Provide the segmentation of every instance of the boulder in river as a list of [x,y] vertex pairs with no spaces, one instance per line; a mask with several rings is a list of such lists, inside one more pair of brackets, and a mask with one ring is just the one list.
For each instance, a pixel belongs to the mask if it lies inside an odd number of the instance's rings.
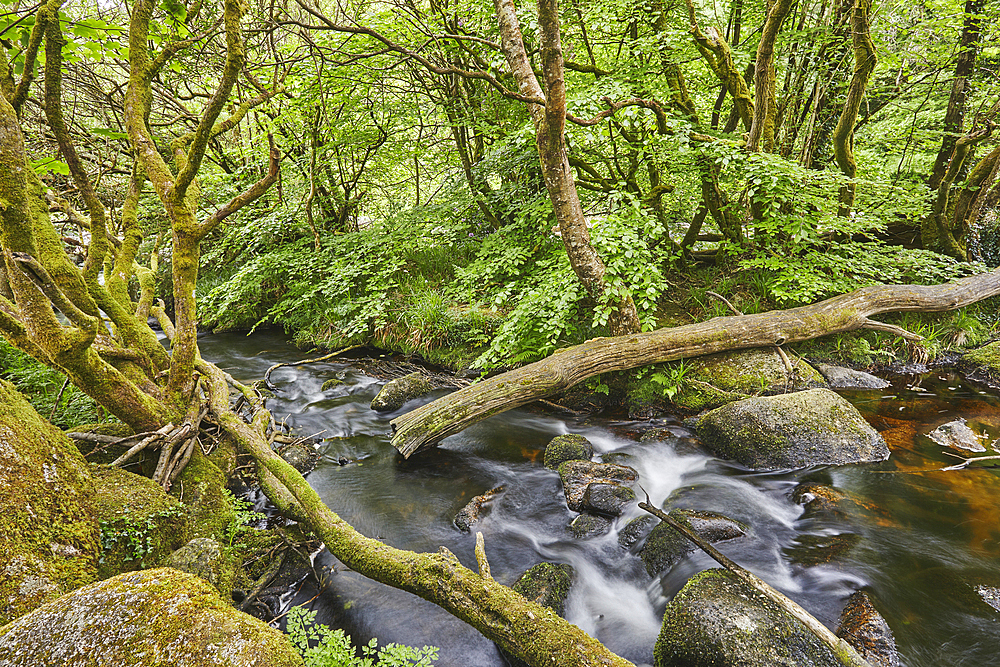
[[837,635],[849,643],[866,660],[874,667],[899,667],[899,658],[893,634],[886,621],[875,608],[865,591],[858,591],[851,596],[840,617]]
[[547,562],[542,562],[526,570],[511,587],[527,599],[555,611],[559,615],[563,614],[565,601],[568,596],[575,573],[572,565]]
[[579,539],[583,539],[600,536],[606,534],[610,531],[613,524],[612,520],[605,516],[587,513],[583,513],[575,517],[570,524],[569,529],[572,534]]
[[884,440],[846,399],[827,389],[814,389],[790,394],[746,399],[720,407],[706,414],[698,421],[697,431],[705,442],[717,455],[734,460],[752,469],[762,470],[791,469],[822,464],[843,464],[881,461],[888,458],[889,450]]
[[636,481],[639,474],[631,467],[616,464],[596,463],[589,461],[573,460],[562,463],[559,467],[559,472],[569,509],[576,511],[584,511],[584,499],[588,486],[592,484],[607,484],[621,486]]
[[261,621],[235,610],[221,599],[214,588],[197,576],[168,568],[162,568],[124,574],[80,588],[42,606],[0,630],[0,656],[7,657],[0,664],[7,667],[110,665],[169,665],[173,667],[244,666],[267,667],[302,667],[302,660],[285,635]]
[[95,485],[83,456],[66,435],[43,419],[9,383],[0,380],[0,487],[3,491],[0,495],[0,626],[42,604],[96,578],[98,558],[101,552],[100,530],[91,499]]
[[675,405],[691,411],[710,409],[735,401],[758,395],[780,393],[827,386],[827,382],[812,366],[793,354],[785,354],[791,366],[791,374],[781,355],[775,348],[760,348],[733,352],[726,352],[699,357],[690,362],[689,370],[685,373],[678,392],[672,399]]
[[556,471],[563,462],[571,460],[590,460],[594,452],[592,443],[584,436],[577,434],[564,434],[555,437],[546,445],[543,462],[546,467]]
[[979,453],[987,451],[983,443],[983,438],[969,427],[963,417],[941,425],[926,435],[939,445],[961,451]]
[[819,373],[826,379],[831,389],[862,390],[880,390],[891,386],[889,382],[872,374],[844,367],[824,364],[813,364]]
[[386,384],[372,401],[370,407],[377,412],[387,412],[396,410],[402,407],[407,401],[427,394],[434,389],[434,385],[426,376],[419,372],[413,372],[408,375],[391,381]]
[[611,517],[621,516],[627,506],[636,499],[635,492],[629,487],[611,483],[591,483],[586,488],[581,503],[581,510],[591,513]]
[[[650,576],[655,576],[660,572],[669,569],[688,554],[694,552],[697,548],[693,543],[668,524],[661,522],[652,529],[639,553]],[[718,513],[692,510],[675,510],[670,511],[670,516],[681,523],[685,523],[697,534],[708,542],[713,543],[744,536],[749,528],[745,524]]]
[[802,667],[844,667],[842,663],[827,646],[765,596],[743,583],[734,575],[724,569],[710,569],[693,576],[667,606],[659,635],[654,648],[654,666],[659,667],[772,667],[783,665]]

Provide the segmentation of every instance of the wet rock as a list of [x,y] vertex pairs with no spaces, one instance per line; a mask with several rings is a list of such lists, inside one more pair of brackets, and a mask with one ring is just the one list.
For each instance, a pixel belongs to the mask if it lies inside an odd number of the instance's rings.
[[782,611],[777,605],[724,570],[710,569],[694,575],[667,606],[660,633],[654,648],[654,664],[658,667],[673,667],[678,664],[687,667],[773,667],[777,665],[793,665],[797,667],[842,667],[843,663],[816,637],[804,629],[800,622]]
[[844,506],[850,501],[848,495],[842,491],[829,486],[812,482],[805,482],[796,486],[792,492],[791,497],[792,501],[804,508],[803,518],[812,520],[819,519],[841,520],[848,516]]
[[814,364],[814,366],[827,381],[831,389],[866,390],[877,390],[884,389],[890,386],[889,382],[881,378],[865,372],[843,367],[824,364]]
[[215,587],[225,599],[231,595],[235,573],[234,566],[223,550],[222,546],[215,540],[211,538],[195,538],[179,549],[170,554],[163,562],[163,567],[170,567],[200,577]]
[[[691,437],[679,436],[668,429],[658,428],[646,432],[640,437],[639,442],[644,443],[660,442],[670,444],[676,453],[681,454],[692,454],[699,453],[703,451],[701,444],[697,439]],[[693,423],[697,423],[696,419]]]
[[17,618],[41,604],[96,578],[98,558],[101,552],[100,530],[91,499],[95,487],[88,466],[79,450],[61,431],[45,421],[9,383],[0,380],[0,540],[0,625]]
[[556,471],[564,461],[575,460],[590,460],[594,454],[593,446],[586,437],[576,434],[565,434],[554,437],[545,447],[543,463],[547,467]]
[[899,658],[893,634],[886,621],[878,612],[865,592],[859,591],[851,596],[840,617],[837,635],[849,643],[866,660],[874,667],[899,667]]
[[622,465],[626,465],[630,462],[634,461],[635,457],[631,454],[623,451],[614,451],[602,454],[600,458],[602,463],[612,463]]
[[599,536],[606,534],[611,530],[612,524],[612,520],[604,516],[596,515],[587,513],[583,513],[576,517],[571,523],[569,527],[571,533],[577,538],[582,539]]
[[943,424],[927,434],[929,438],[939,445],[957,450],[977,453],[985,452],[986,448],[983,444],[981,436],[971,429],[962,417],[953,421]]
[[629,521],[623,529],[619,532],[618,541],[619,545],[624,549],[629,549],[649,533],[658,522],[656,518],[647,515],[638,517]]
[[611,517],[620,516],[628,505],[636,499],[635,492],[630,488],[616,484],[592,483],[586,487],[581,503],[581,510]]
[[855,463],[881,461],[889,457],[889,451],[883,439],[848,401],[828,389],[814,389],[785,395],[746,399],[713,410],[700,419],[697,429],[704,442],[720,456],[734,460],[752,469],[764,470],[802,468],[810,465]]
[[793,354],[787,354],[793,371],[790,375],[780,354],[773,348],[756,349],[702,356],[692,361],[680,385],[680,390],[672,399],[677,406],[696,412],[717,407],[753,396],[787,392],[827,386],[827,382],[812,366]]
[[[649,575],[653,576],[672,567],[688,554],[698,549],[693,543],[669,525],[661,522],[653,528],[639,553]],[[697,534],[708,542],[713,543],[744,536],[749,528],[744,524],[718,513],[692,510],[675,510],[668,512],[671,517],[686,524]]]
[[853,533],[841,533],[830,535],[798,535],[793,544],[783,550],[792,563],[808,567],[834,562],[843,558],[860,542],[860,536]]
[[454,520],[455,526],[464,532],[469,532],[473,523],[477,521],[481,518],[486,507],[494,498],[505,490],[505,486],[501,485],[492,489],[481,495],[476,496],[465,506],[459,511]]
[[293,442],[282,447],[277,450],[280,456],[300,473],[304,475],[313,470],[322,456],[319,453],[314,447],[307,443],[303,442]]
[[97,487],[94,499],[95,507],[102,526],[102,538],[104,549],[99,567],[99,577],[105,578],[129,571],[157,567],[173,552],[185,545],[192,536],[191,520],[184,507],[177,499],[163,491],[160,485],[147,478],[116,467],[94,466],[92,473]]
[[385,385],[371,403],[371,409],[380,412],[394,411],[400,408],[409,400],[425,395],[433,390],[434,386],[428,378],[419,372],[415,372],[400,378],[393,380]]
[[594,483],[603,484],[621,485],[633,482],[638,479],[638,473],[631,467],[614,464],[595,463],[590,461],[574,460],[562,463],[558,469],[563,485],[568,507],[574,511],[583,511],[583,499],[589,485]]
[[526,570],[511,587],[514,590],[527,599],[550,609],[562,616],[564,610],[564,604],[569,592],[575,573],[573,567],[567,564],[560,564],[548,562],[542,562]]
[[980,585],[975,588],[976,591],[985,603],[1000,612],[1000,588]]
[[330,378],[323,382],[321,386],[321,391],[325,392],[331,389],[345,384],[344,380],[337,378]]
[[124,574],[83,587],[46,604],[0,630],[0,656],[7,656],[4,667],[37,667],[43,665],[156,665],[168,663],[180,667],[223,666],[302,667],[302,660],[283,634],[260,621],[235,610],[221,599],[215,589],[197,576],[167,568]]

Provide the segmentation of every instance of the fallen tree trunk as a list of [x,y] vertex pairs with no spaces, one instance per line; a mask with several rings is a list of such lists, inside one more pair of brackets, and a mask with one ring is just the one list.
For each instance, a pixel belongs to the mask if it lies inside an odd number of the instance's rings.
[[909,338],[916,337],[900,328],[868,319],[875,314],[906,311],[935,312],[955,309],[1000,294],[1000,268],[991,272],[936,286],[884,285],[867,287],[811,305],[760,314],[720,317],[700,323],[617,337],[595,339],[557,352],[545,359],[484,380],[402,415],[391,422],[394,432],[391,444],[406,457],[427,448],[485,418],[554,394],[598,374],[735,349],[776,346],[863,328],[882,330]]

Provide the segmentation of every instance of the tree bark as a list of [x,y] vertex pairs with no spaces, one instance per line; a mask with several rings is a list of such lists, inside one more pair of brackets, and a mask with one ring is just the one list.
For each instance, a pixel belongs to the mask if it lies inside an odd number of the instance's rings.
[[882,313],[911,311],[934,312],[959,308],[1000,293],[1000,268],[992,272],[937,286],[888,285],[868,287],[807,306],[759,314],[715,318],[706,322],[613,338],[600,338],[560,351],[538,362],[489,378],[402,415],[391,422],[394,432],[391,444],[406,457],[427,448],[485,418],[554,394],[598,374],[735,349],[782,345],[861,328],[892,330],[902,335],[904,330],[870,320],[870,316]]
[[764,25],[757,51],[754,78],[755,91],[753,115],[746,148],[753,152],[761,150],[761,143],[765,152],[773,152],[776,106],[775,96],[776,82],[774,64],[774,45],[782,24],[793,6],[794,0],[773,0]]
[[[860,107],[868,82],[877,62],[874,44],[870,36],[869,21],[870,0],[856,0],[853,7],[851,21],[855,66],[844,107],[833,135],[834,152],[837,163],[844,175],[853,181],[856,175],[857,167],[853,150],[854,128]],[[839,198],[840,203],[838,214],[843,217],[849,216],[855,199],[856,185],[852,181],[841,188]]]
[[963,129],[966,101],[970,87],[968,80],[974,69],[981,37],[982,12],[985,0],[966,0],[963,30],[960,38],[959,49],[951,91],[944,121],[942,144],[928,180],[928,186],[936,191],[945,176],[957,142]]

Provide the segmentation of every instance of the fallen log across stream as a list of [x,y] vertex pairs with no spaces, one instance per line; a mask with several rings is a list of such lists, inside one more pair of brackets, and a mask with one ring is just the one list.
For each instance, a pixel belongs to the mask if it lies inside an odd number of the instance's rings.
[[705,322],[616,337],[594,339],[559,351],[542,360],[486,379],[427,404],[392,420],[393,435],[391,443],[405,457],[429,447],[485,418],[555,394],[601,373],[624,370],[668,361],[745,348],[779,346],[837,333],[866,328],[889,332],[910,339],[921,338],[898,327],[869,319],[874,315],[892,312],[937,312],[957,309],[1000,294],[1000,273],[999,269],[938,286],[888,285],[870,286],[811,305],[758,314],[718,317]]

